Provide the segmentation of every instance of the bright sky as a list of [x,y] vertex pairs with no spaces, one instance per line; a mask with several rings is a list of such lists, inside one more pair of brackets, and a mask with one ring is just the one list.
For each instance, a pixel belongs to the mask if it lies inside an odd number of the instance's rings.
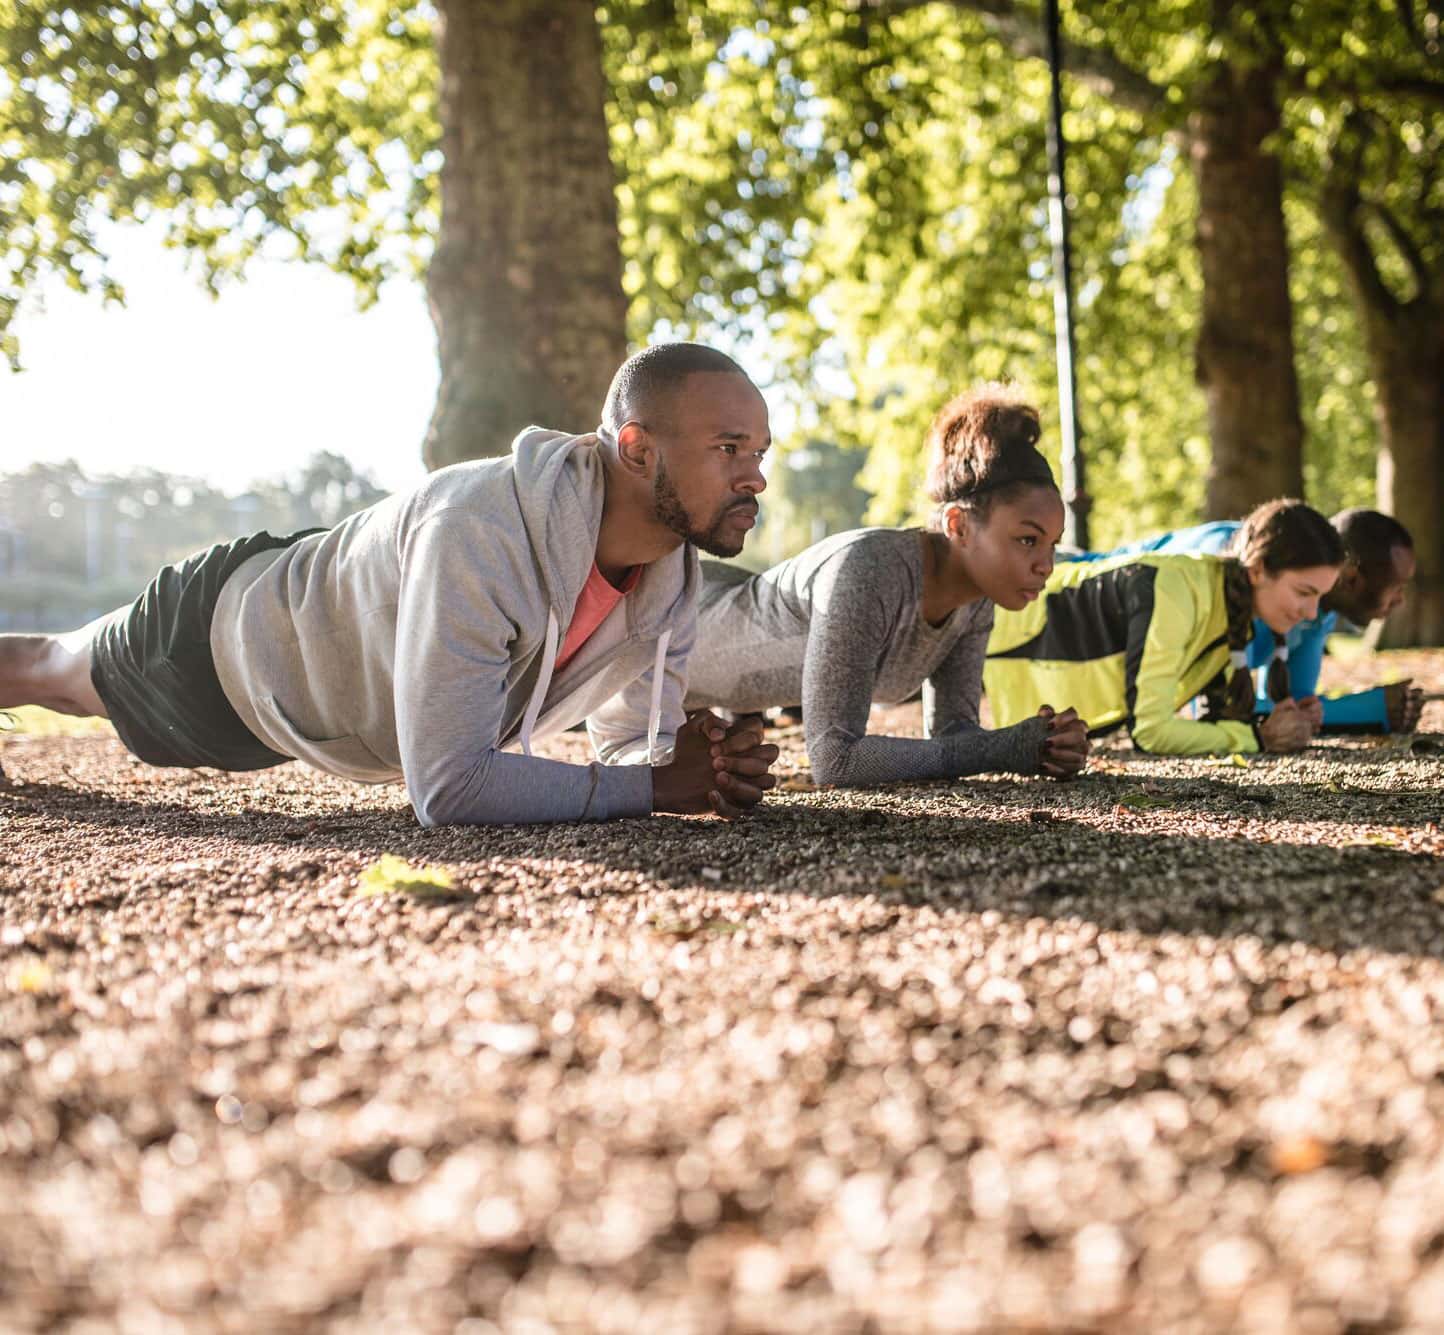
[[350,281],[315,265],[257,262],[247,280],[212,300],[178,252],[163,248],[158,229],[128,226],[113,233],[114,272],[127,290],[127,307],[109,307],[53,282],[24,307],[16,326],[25,371],[17,376],[0,363],[0,472],[16,471],[35,461],[77,460],[88,472],[124,472],[142,465],[199,476],[229,489],[241,489],[253,479],[288,472],[318,448],[342,454],[390,490],[404,487],[424,476],[419,454],[437,383],[435,337],[420,284],[394,283],[370,311],[358,312]]

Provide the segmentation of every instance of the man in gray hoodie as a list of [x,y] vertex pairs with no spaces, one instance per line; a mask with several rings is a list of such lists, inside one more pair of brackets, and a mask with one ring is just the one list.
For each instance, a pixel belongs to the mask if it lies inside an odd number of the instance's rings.
[[[700,580],[695,549],[735,556],[755,519],[769,432],[766,406],[754,385],[730,358],[698,344],[677,343],[648,348],[625,363],[612,382],[598,432],[577,436],[531,427],[515,438],[510,456],[452,466],[329,529],[279,538],[263,533],[215,547],[161,571],[136,602],[66,636],[0,635],[0,707],[36,702],[71,714],[108,716],[132,753],[153,764],[249,770],[295,760],[361,783],[403,780],[423,825],[604,819],[660,811],[738,814],[762,799],[777,752],[752,724],[728,729],[710,714],[685,720],[682,704]],[[575,766],[532,756],[531,743],[585,721],[600,763]]]

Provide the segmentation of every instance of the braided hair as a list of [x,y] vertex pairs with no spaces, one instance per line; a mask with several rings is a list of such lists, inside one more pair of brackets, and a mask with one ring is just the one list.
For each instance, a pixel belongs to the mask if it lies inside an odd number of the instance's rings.
[[[1247,660],[1247,647],[1253,633],[1253,591],[1246,567],[1237,558],[1227,557],[1222,562],[1222,580],[1227,623],[1227,641],[1230,653],[1230,665],[1215,676],[1205,688],[1206,716],[1210,721],[1225,720],[1247,721],[1253,717],[1255,706],[1254,682]],[[1283,687],[1287,690],[1287,670],[1285,666]]]

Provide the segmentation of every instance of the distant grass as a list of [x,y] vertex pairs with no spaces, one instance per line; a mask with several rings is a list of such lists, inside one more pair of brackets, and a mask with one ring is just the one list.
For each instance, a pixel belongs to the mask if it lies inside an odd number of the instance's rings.
[[35,706],[22,706],[0,712],[0,736],[22,734],[41,736],[62,736],[102,734],[112,730],[108,720],[96,718],[79,718],[60,714]]

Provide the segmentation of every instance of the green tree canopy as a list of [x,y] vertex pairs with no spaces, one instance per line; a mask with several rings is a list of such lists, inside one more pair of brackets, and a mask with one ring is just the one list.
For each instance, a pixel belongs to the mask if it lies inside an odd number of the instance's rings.
[[[1007,375],[1029,384],[1050,414],[1055,398],[1046,232],[1045,95],[1038,8],[1020,0],[807,0],[763,5],[735,0],[608,0],[599,8],[549,7],[598,26],[630,337],[682,334],[724,339],[775,380],[806,434],[865,450],[875,520],[916,514],[922,434],[930,414],[949,393],[976,379]],[[1357,154],[1362,220],[1386,283],[1411,280],[1407,233],[1422,256],[1434,204],[1421,169],[1436,133],[1421,107],[1438,109],[1438,12],[1424,1],[1168,0],[1142,9],[1124,0],[1078,0],[1065,9],[1081,402],[1100,542],[1196,516],[1211,447],[1193,364],[1206,291],[1194,240],[1201,205],[1188,153],[1189,116],[1220,67],[1270,70],[1283,111],[1274,150],[1286,160],[1293,313],[1311,492],[1324,505],[1365,499],[1373,389],[1356,289],[1319,207],[1342,156]],[[104,223],[162,214],[212,286],[238,275],[263,245],[349,272],[366,297],[389,275],[422,273],[442,228],[437,28],[449,5],[142,0],[96,6],[0,0],[0,332],[9,329],[20,294],[51,270],[78,287],[119,295],[101,246]]]
[[11,328],[21,294],[52,272],[77,289],[124,296],[103,249],[103,224],[164,215],[170,240],[196,259],[204,281],[213,287],[238,275],[263,245],[347,272],[367,299],[390,274],[423,272],[437,224],[435,65],[431,50],[434,12],[428,8],[273,0],[259,5],[225,0],[129,0],[93,5],[0,0],[0,213],[8,220],[0,237],[0,335],[13,362],[19,354]]

